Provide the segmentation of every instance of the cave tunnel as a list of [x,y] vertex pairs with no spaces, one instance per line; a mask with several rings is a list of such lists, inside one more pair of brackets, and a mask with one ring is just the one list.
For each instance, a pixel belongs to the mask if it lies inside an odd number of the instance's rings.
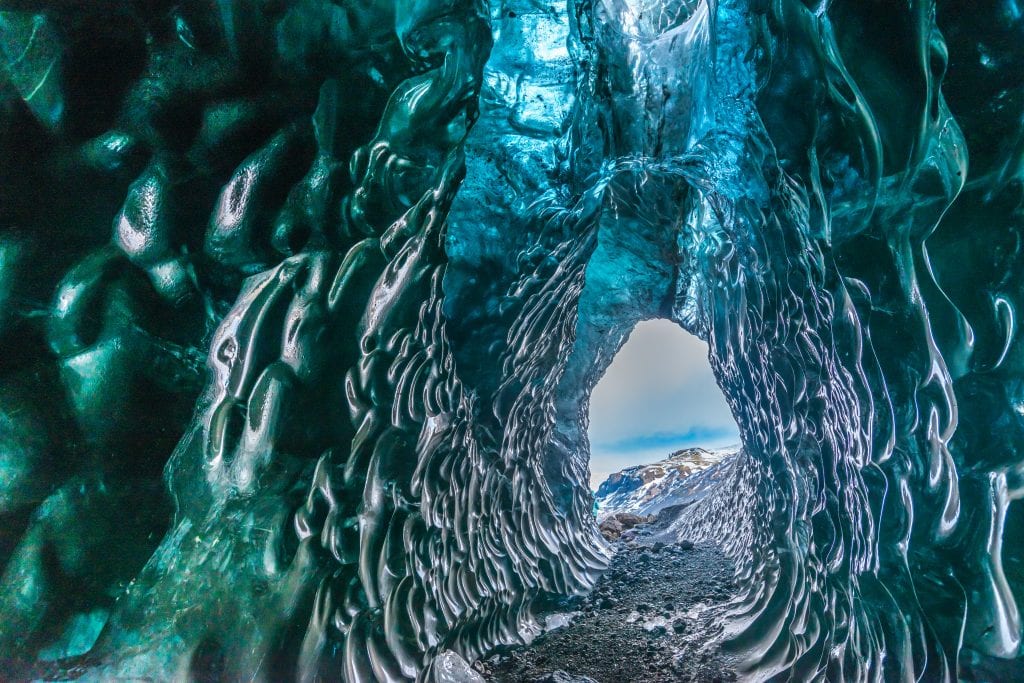
[[1024,363],[1016,307],[1021,298],[1024,16],[1014,2],[802,0],[392,0],[346,4],[329,0],[103,1],[0,3],[0,596],[0,678],[18,680],[478,681],[486,657],[533,641],[557,607],[588,598],[628,552],[604,536],[594,515],[587,433],[590,396],[637,325],[675,325],[700,340],[742,446],[706,493],[662,531],[728,563],[730,592],[715,615],[719,649],[738,680],[851,681],[1010,681],[1024,673],[1020,603],[1024,596]]

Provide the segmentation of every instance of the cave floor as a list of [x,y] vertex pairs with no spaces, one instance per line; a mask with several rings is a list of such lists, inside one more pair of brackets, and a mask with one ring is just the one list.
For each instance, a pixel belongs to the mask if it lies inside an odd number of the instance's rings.
[[600,683],[683,681],[702,683],[736,680],[736,675],[717,646],[722,633],[722,611],[735,592],[732,562],[715,546],[653,542],[644,529],[633,540],[612,542],[616,553],[610,566],[590,595],[570,601],[548,616],[549,627],[571,615],[572,622],[538,636],[529,646],[504,650],[474,665],[486,680],[511,683],[586,683],[588,678]]

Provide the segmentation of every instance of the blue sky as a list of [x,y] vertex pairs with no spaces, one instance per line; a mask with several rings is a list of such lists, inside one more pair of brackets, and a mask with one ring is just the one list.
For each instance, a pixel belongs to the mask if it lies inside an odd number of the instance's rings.
[[595,488],[610,474],[630,465],[644,464],[661,460],[674,450],[689,446],[718,447],[736,444],[739,440],[736,424],[715,381],[708,361],[706,344],[670,321],[657,320],[639,323],[592,393],[590,404],[591,484]]

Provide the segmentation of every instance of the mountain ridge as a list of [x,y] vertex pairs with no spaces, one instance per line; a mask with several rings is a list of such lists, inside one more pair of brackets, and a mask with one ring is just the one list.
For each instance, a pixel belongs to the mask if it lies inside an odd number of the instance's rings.
[[703,497],[710,488],[720,481],[740,450],[737,446],[718,449],[707,449],[698,447],[676,450],[663,460],[653,463],[628,467],[612,474],[600,485],[595,493],[596,516],[599,522],[612,514],[627,513],[642,515],[652,515],[669,506],[690,504]]

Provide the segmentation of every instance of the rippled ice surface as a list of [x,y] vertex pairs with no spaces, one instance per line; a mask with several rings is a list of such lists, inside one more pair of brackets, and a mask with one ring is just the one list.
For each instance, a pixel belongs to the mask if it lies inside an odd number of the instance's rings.
[[1024,598],[1024,357],[1020,338],[1024,20],[1016,3],[705,0],[391,1],[346,6],[325,0],[205,2],[19,3],[0,12],[0,339],[0,513],[3,519],[0,655],[13,676],[423,680],[537,631],[537,600],[587,591],[609,560],[591,514],[586,419],[589,393],[637,321],[667,318],[708,342],[712,368],[739,426],[744,449],[720,485],[691,508],[677,531],[723,546],[737,566],[741,594],[727,616],[728,647],[749,676],[817,680],[1007,680],[1024,667],[1019,601]]

